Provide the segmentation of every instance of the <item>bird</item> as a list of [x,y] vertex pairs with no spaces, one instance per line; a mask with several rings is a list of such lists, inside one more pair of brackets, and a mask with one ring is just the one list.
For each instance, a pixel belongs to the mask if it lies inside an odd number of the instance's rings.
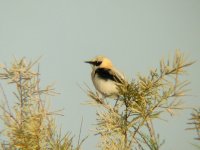
[[112,61],[108,58],[104,56],[100,55],[99,55],[88,61],[85,61],[85,63],[89,63],[92,67],[91,78],[94,86],[97,91],[105,98],[109,97],[112,98],[118,98],[119,96],[119,90],[118,86],[124,82],[125,80],[125,78],[123,74],[117,69],[113,66]]

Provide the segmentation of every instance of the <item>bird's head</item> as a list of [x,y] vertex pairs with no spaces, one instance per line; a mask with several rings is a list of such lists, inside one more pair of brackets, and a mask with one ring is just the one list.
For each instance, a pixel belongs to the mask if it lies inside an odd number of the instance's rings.
[[98,68],[109,68],[107,69],[112,68],[112,64],[111,60],[103,56],[96,56],[96,57],[88,61],[85,61],[85,63],[87,63],[91,64],[93,69]]

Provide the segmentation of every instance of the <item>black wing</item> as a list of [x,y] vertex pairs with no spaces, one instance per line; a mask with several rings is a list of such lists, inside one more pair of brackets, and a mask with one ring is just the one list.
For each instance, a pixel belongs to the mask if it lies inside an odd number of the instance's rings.
[[95,74],[96,74],[102,79],[106,80],[110,80],[120,83],[122,83],[123,79],[118,75],[114,73],[113,72],[111,69],[103,68],[98,68],[97,70],[96,68]]

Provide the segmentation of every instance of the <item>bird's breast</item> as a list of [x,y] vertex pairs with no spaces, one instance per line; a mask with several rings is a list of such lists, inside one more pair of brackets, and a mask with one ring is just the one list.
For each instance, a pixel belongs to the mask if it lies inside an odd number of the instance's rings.
[[112,80],[103,78],[101,77],[97,74],[92,74],[92,80],[95,87],[101,94],[107,97],[108,96],[116,95],[118,92],[116,83]]

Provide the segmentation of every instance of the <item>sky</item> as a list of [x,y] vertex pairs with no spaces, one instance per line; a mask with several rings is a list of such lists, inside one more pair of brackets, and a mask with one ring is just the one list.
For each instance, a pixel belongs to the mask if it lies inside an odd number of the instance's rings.
[[[41,80],[43,85],[55,83],[55,88],[60,94],[52,99],[52,109],[63,109],[64,116],[59,116],[57,120],[58,126],[63,128],[63,132],[71,132],[77,141],[82,117],[83,123],[81,138],[90,135],[83,145],[83,150],[95,149],[98,142],[98,137],[93,135],[91,129],[95,128],[96,119],[96,111],[94,107],[81,104],[90,100],[81,88],[85,88],[85,83],[94,90],[90,77],[91,68],[83,62],[97,55],[103,55],[108,57],[112,60],[114,65],[122,71],[130,79],[134,79],[138,73],[147,74],[150,69],[158,66],[160,59],[174,53],[176,49],[179,49],[187,54],[191,60],[198,61],[188,69],[188,73],[186,77],[191,83],[189,86],[191,96],[184,98],[184,102],[189,106],[200,106],[199,98],[200,94],[200,82],[199,78],[200,72],[199,63],[200,51],[200,0],[156,0],[152,1],[138,0],[65,0],[0,0],[0,63],[4,63],[8,64],[13,60],[14,56],[18,58],[25,57],[29,60],[35,60],[41,56],[40,65]],[[190,116],[191,110],[177,112],[177,116],[173,117],[166,116],[167,121],[160,120],[155,122],[156,131],[160,134],[161,139],[165,139],[165,143],[160,150],[167,150],[171,149],[178,150],[195,150],[195,147],[190,144],[194,142],[195,133],[190,131],[184,130],[188,127],[187,123]]]

